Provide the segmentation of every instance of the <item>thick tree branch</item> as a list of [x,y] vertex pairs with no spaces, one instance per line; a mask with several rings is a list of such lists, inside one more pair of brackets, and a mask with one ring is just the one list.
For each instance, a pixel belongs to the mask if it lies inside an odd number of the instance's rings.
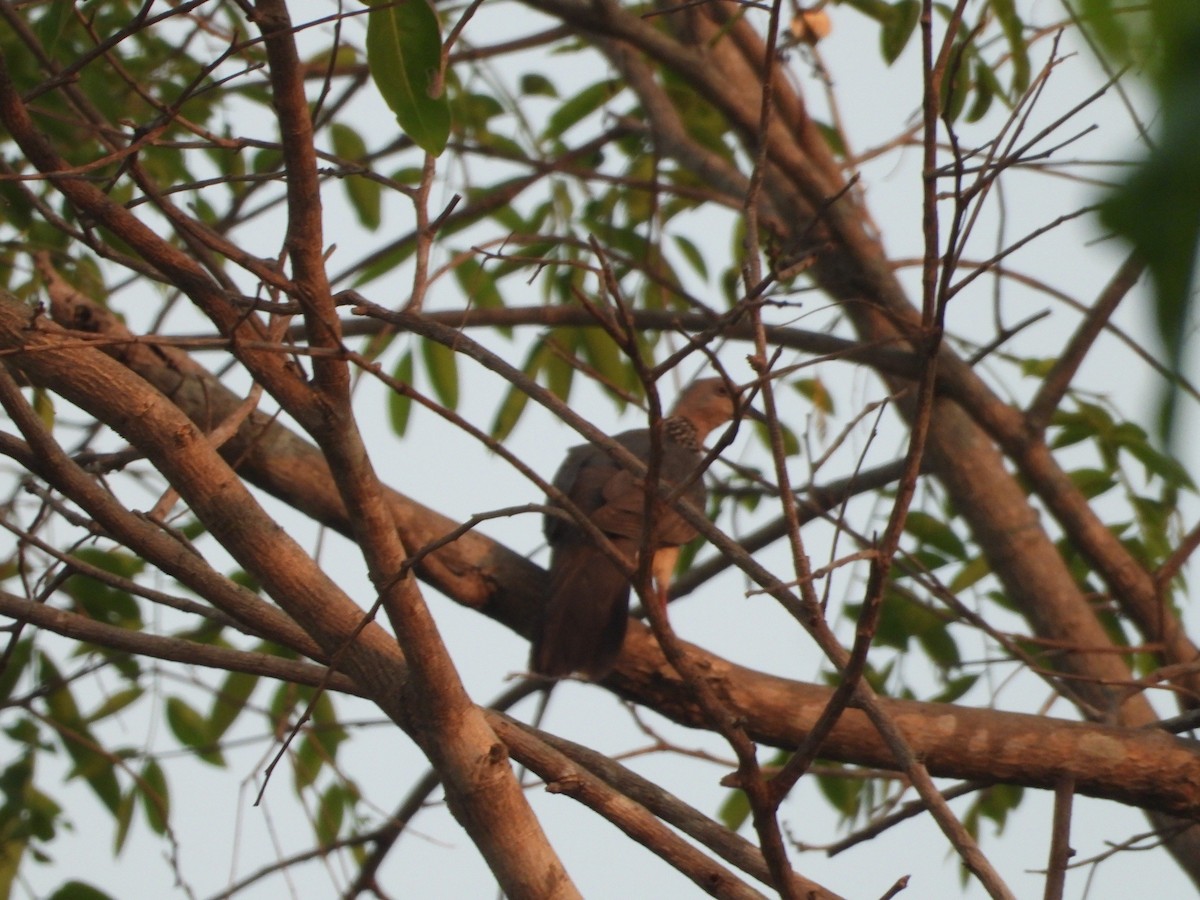
[[[428,720],[414,724],[414,710],[406,705],[407,668],[394,640],[374,623],[362,623],[362,612],[259,506],[237,476],[217,454],[195,425],[162,395],[98,349],[84,346],[10,296],[0,296],[0,349],[32,382],[46,386],[110,426],[144,452],[221,544],[320,645],[378,706],[421,744],[429,739]],[[458,804],[456,812],[499,878],[516,895],[555,883],[555,896],[577,896],[566,875],[545,842],[515,779],[502,746],[493,740],[482,756],[475,757],[469,775],[449,767],[454,790],[471,784],[475,802]],[[522,809],[530,827],[515,830],[510,827]],[[445,757],[432,754],[435,765]],[[477,740],[463,745],[478,748]]]
[[[633,839],[661,857],[712,897],[748,900],[764,896],[737,878],[733,874],[682,839],[643,806],[622,793],[615,790],[594,774],[548,744],[538,740],[519,726],[497,715],[492,718],[494,727],[513,755],[543,779],[551,792],[565,794],[594,810]],[[833,897],[826,892],[822,896]]]
[[[880,700],[934,777],[1003,781],[1050,789],[1064,772],[1077,778],[1077,792],[1186,815],[1200,806],[1200,755],[1192,743],[1163,735],[945,705]],[[476,531],[426,557],[419,570],[453,597],[527,635],[544,589],[542,570]],[[256,412],[221,452],[239,460],[241,475],[326,524],[348,535],[350,526],[321,453],[267,417]],[[689,648],[728,686],[735,713],[748,718],[754,739],[775,746],[796,747],[830,698],[830,689],[776,678],[731,665],[696,648]],[[632,623],[619,670],[608,684],[621,694],[684,724],[703,728],[686,689],[664,663],[657,645],[644,627]],[[138,343],[115,343],[106,349],[126,353],[141,376],[161,383],[191,417],[220,419],[222,408],[235,408],[241,400],[210,376],[202,381],[195,366],[186,376]],[[824,757],[862,765],[895,766],[895,759],[860,710],[846,711],[821,749]],[[390,490],[387,496],[397,527],[411,547],[453,531],[456,523]]]
[[150,634],[105,624],[79,614],[22,598],[0,591],[0,614],[81,642],[136,655],[233,672],[239,672],[362,696],[362,692],[348,676],[313,664],[272,655],[200,643],[180,638]]

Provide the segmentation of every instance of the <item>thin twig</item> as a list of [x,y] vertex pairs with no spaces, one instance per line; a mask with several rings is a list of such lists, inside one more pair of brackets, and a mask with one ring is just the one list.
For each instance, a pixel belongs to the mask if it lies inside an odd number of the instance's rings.
[[1056,785],[1051,844],[1049,853],[1044,900],[1063,900],[1066,874],[1070,858],[1074,853],[1070,846],[1070,830],[1074,791],[1074,778],[1065,774]]

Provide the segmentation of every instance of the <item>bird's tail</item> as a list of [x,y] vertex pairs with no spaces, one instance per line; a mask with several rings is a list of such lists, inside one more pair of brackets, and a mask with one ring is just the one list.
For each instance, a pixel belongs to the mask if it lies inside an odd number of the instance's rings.
[[599,548],[585,542],[573,543],[556,551],[551,567],[551,580],[549,598],[532,644],[530,665],[535,672],[550,677],[560,677],[579,671],[596,681],[611,670],[621,650],[628,620],[630,588],[628,579]]

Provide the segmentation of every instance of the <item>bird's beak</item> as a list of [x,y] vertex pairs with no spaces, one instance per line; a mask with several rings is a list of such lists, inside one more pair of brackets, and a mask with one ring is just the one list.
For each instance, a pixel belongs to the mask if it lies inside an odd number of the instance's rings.
[[738,414],[740,418],[752,420],[763,424],[767,424],[767,417],[762,411],[752,405],[744,399],[755,385],[755,381],[741,386],[737,389],[738,408]]
[[762,411],[755,407],[747,404],[740,407],[740,413],[743,418],[755,421],[763,424],[767,424],[768,420],[766,415]]

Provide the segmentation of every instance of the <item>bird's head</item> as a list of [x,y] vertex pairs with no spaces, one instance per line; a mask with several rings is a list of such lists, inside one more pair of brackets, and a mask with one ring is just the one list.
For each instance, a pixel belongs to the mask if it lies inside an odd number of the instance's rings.
[[700,441],[704,440],[713,430],[729,421],[736,415],[745,415],[751,418],[760,418],[761,414],[751,408],[740,403],[740,391],[736,384],[719,377],[696,380],[679,395],[671,414],[689,420],[695,428]]

